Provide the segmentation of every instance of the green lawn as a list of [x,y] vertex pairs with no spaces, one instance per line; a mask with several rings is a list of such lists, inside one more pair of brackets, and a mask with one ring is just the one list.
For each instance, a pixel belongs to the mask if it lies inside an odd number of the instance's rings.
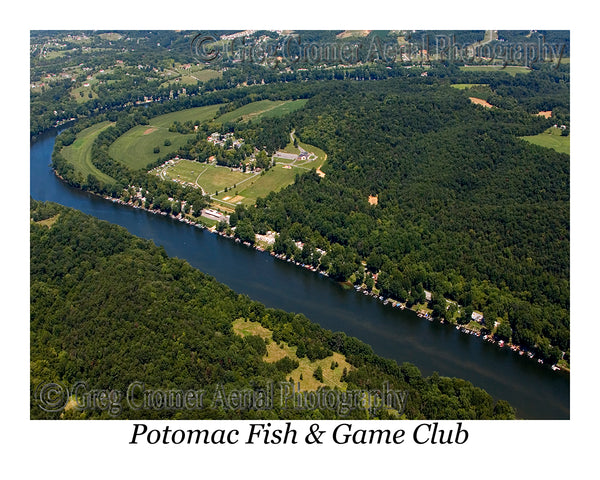
[[84,182],[89,174],[93,174],[97,179],[104,183],[115,183],[114,179],[96,168],[92,163],[91,158],[91,147],[98,134],[113,123],[106,121],[94,125],[81,131],[76,137],[76,140],[70,145],[64,148],[61,153],[68,162],[73,165],[76,175],[79,174]]
[[223,123],[237,121],[247,121],[261,117],[279,117],[303,107],[308,99],[299,99],[301,100],[276,101],[268,100],[264,100],[250,103],[234,110],[226,113],[217,118],[216,121]]
[[[244,198],[239,200],[242,204],[249,205],[254,205],[258,197],[266,197],[272,191],[276,192],[289,185],[295,181],[296,174],[302,174],[308,170],[296,167],[289,169],[283,168],[283,165],[276,165],[264,174],[254,177],[243,184],[236,187],[230,195],[234,195],[236,191]],[[221,199],[225,198],[228,194],[220,194],[217,198]]]
[[561,153],[570,154],[570,136],[561,136],[562,129],[551,127],[544,132],[534,136],[519,137],[531,143],[544,147],[551,148]]
[[461,70],[466,71],[484,72],[495,71],[502,71],[511,75],[514,76],[518,73],[529,73],[532,71],[528,68],[523,66],[508,66],[504,67],[503,65],[477,65],[473,66],[463,66],[459,67]]
[[489,86],[489,84],[484,84],[476,83],[472,84],[464,83],[460,83],[458,84],[452,84],[451,87],[461,90],[463,90],[469,88],[478,87]]
[[211,120],[214,116],[221,105],[208,105],[210,106],[198,107],[174,112],[156,117],[150,120],[150,125],[158,127],[168,128],[176,121],[183,123],[189,120],[193,122],[196,120],[203,122]]
[[[133,169],[143,169],[164,155],[177,150],[187,142],[190,138],[194,138],[194,134],[185,135],[168,131],[169,127],[176,121],[182,122],[198,120],[202,122],[212,119],[218,110],[219,105],[204,106],[163,115],[150,119],[149,125],[139,125],[131,129],[117,139],[109,148],[109,153],[111,157]],[[170,146],[163,145],[166,138],[172,142]],[[154,149],[157,145],[160,149],[160,153],[154,153]]]
[[[189,160],[181,160],[176,165],[169,167],[166,172],[166,177],[200,185],[207,194],[214,195],[216,191],[232,188],[241,182],[250,178],[253,174],[244,173],[237,171],[233,171],[229,168],[220,166],[210,165]],[[228,192],[220,196],[232,196],[234,192]],[[241,184],[239,189],[243,188]]]

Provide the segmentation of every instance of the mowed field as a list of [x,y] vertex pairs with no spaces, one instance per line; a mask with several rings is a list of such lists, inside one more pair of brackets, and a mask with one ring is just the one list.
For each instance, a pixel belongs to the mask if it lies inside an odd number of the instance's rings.
[[92,163],[91,158],[91,147],[98,134],[113,123],[106,121],[97,124],[83,130],[78,134],[75,141],[70,145],[64,148],[61,153],[68,162],[73,165],[76,174],[80,174],[84,181],[90,173],[94,176],[103,183],[115,183],[114,179],[96,168]]
[[265,197],[270,191],[277,191],[294,182],[296,174],[300,174],[308,170],[300,167],[285,168],[281,165],[277,165],[263,174],[245,173],[226,167],[206,164],[188,160],[180,160],[174,165],[164,169],[164,179],[192,183],[198,185],[208,194],[221,203],[232,205],[240,204],[249,205],[254,205],[258,197]]
[[[175,132],[169,132],[169,127],[176,121],[182,122],[198,120],[204,122],[213,118],[220,105],[212,105],[210,106],[200,107],[162,115],[151,119],[149,125],[139,125],[131,129],[117,139],[109,148],[109,153],[112,158],[123,163],[130,168],[137,170],[146,168],[146,166],[167,154],[176,151],[187,142],[190,138],[194,138],[194,134],[182,134]],[[163,145],[166,139],[170,140],[171,146]],[[157,145],[160,149],[159,153],[154,153],[154,149]]]
[[186,182],[194,183],[202,187],[206,194],[213,195],[218,191],[222,191],[227,187],[228,189],[250,178],[253,174],[239,172],[227,167],[206,164],[188,160],[180,160],[176,164],[165,169],[165,177],[169,179],[174,179]]
[[463,90],[469,88],[478,87],[489,86],[489,84],[473,83],[472,84],[466,83],[460,83],[456,84],[452,84],[451,87],[461,90]]
[[459,70],[468,71],[480,72],[501,71],[510,74],[512,77],[519,73],[530,73],[531,71],[528,67],[520,66],[514,66],[506,65],[508,66],[498,65],[477,65],[473,66],[461,66]]
[[286,168],[282,165],[277,165],[264,173],[264,175],[256,175],[242,184],[238,184],[235,188],[231,188],[228,192],[222,192],[214,198],[216,199],[236,204],[239,203],[246,205],[254,205],[258,197],[266,197],[270,191],[276,192],[289,185],[295,181],[296,174],[302,174],[308,170],[297,167]]
[[561,136],[562,129],[558,128],[549,128],[544,132],[534,136],[519,137],[531,143],[544,147],[551,148],[558,152],[563,153],[570,154],[570,136]]
[[244,122],[261,117],[265,118],[282,116],[301,108],[306,104],[307,99],[301,99],[297,100],[278,101],[264,100],[250,103],[218,117],[215,121],[222,123],[238,121]]

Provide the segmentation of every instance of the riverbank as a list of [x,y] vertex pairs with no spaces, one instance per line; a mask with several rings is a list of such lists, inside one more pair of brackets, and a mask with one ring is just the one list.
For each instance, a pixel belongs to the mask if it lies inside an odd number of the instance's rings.
[[[434,318],[428,310],[419,305],[408,306],[401,301],[381,295],[377,292],[368,290],[365,285],[354,285],[353,287],[357,294],[361,294],[376,300],[389,308],[403,310],[412,310],[416,316],[431,322],[438,322],[449,327],[454,327],[460,333],[480,338],[482,341],[496,345],[499,349],[504,350],[508,349],[517,355],[522,356],[534,361],[538,364],[555,371],[571,372],[566,365],[545,365],[543,360],[530,351],[518,345],[499,339],[493,335],[487,335],[468,325],[461,325],[442,319]],[[233,234],[217,231],[216,226],[210,226],[195,220],[181,213],[177,215],[135,204],[132,200],[126,202],[121,199],[89,192],[104,199],[120,205],[146,211],[155,215],[163,216],[204,230],[244,245],[257,251],[266,253],[280,260],[294,265],[324,277],[330,277],[327,272],[311,265],[307,265],[281,254],[277,254],[261,245],[242,241]],[[57,177],[61,178],[58,173],[54,171]]]

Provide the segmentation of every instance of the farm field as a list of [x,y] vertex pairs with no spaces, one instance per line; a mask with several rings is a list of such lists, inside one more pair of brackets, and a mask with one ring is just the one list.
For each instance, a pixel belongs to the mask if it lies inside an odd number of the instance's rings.
[[473,83],[472,84],[466,83],[459,83],[455,84],[452,84],[451,87],[461,90],[468,89],[466,88],[480,87],[489,86],[489,84]]
[[[131,169],[142,169],[167,154],[177,150],[191,138],[194,138],[194,134],[182,134],[175,132],[169,132],[169,127],[176,121],[183,123],[189,120],[193,121],[198,120],[202,122],[212,119],[218,110],[219,105],[205,106],[162,115],[151,119],[149,125],[139,125],[131,129],[117,139],[109,148],[109,153],[112,158],[123,163]],[[163,145],[166,139],[170,140],[171,146]],[[157,145],[160,149],[160,153],[154,153],[154,149]]]
[[111,125],[111,122],[105,121],[92,126],[83,130],[78,134],[76,139],[73,143],[62,150],[62,154],[67,161],[74,166],[76,174],[80,174],[84,181],[90,173],[94,176],[103,183],[115,183],[114,179],[96,168],[91,161],[91,148],[94,141],[99,133]]
[[570,154],[570,136],[561,136],[562,129],[558,128],[553,128],[551,127],[544,132],[534,136],[519,137],[533,144],[553,149],[558,152],[563,153]]
[[165,173],[163,178],[185,182],[194,183],[202,187],[206,194],[214,195],[216,191],[222,191],[227,187],[228,189],[252,177],[252,174],[232,170],[231,168],[201,163],[189,160],[180,160],[175,165],[167,167],[163,170]]
[[523,66],[515,66],[507,65],[509,66],[497,65],[476,65],[474,66],[461,66],[459,70],[468,71],[480,72],[499,71],[503,71],[513,76],[519,73],[529,73],[532,71],[528,68]]
[[159,175],[165,180],[175,180],[179,182],[186,182],[198,185],[215,200],[221,203],[232,205],[239,203],[246,205],[253,205],[258,197],[265,197],[270,191],[277,191],[294,182],[296,174],[307,171],[307,169],[299,167],[286,168],[282,165],[277,165],[263,174],[243,173],[226,167],[206,164],[188,160],[180,160],[174,165],[161,169],[163,173]]
[[[276,192],[293,183],[296,175],[306,172],[306,170],[298,167],[286,168],[282,165],[277,165],[268,171],[263,175],[257,175],[243,184],[239,185],[230,192],[223,192],[214,198],[232,203],[239,203],[246,205],[254,205],[258,197],[266,197],[272,191]],[[228,195],[232,198],[227,199]]]
[[299,109],[303,107],[308,99],[300,99],[298,100],[276,101],[268,100],[264,100],[253,102],[226,113],[218,117],[216,121],[223,123],[237,121],[245,122],[260,117],[269,118],[282,116]]

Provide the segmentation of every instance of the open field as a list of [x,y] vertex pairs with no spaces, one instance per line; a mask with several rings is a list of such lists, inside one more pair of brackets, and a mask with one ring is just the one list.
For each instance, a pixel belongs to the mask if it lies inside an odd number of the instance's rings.
[[[94,91],[93,91],[91,87],[86,87],[82,86],[71,90],[70,94],[77,103],[83,103],[88,101],[92,99],[98,98],[98,94]],[[88,96],[91,92],[91,98]]]
[[261,117],[279,117],[301,108],[305,105],[307,99],[302,99],[298,100],[277,101],[267,100],[263,100],[250,103],[234,110],[226,113],[217,118],[216,121],[223,123],[236,121],[240,121],[244,122]]
[[466,88],[480,87],[489,86],[489,84],[473,83],[474,84],[463,83],[460,83],[456,84],[452,84],[451,87],[461,90],[468,89]]
[[562,129],[551,127],[544,132],[534,136],[519,137],[531,143],[544,147],[551,148],[558,152],[563,153],[570,154],[570,136],[561,136]]
[[523,66],[516,66],[490,65],[476,65],[472,66],[460,66],[460,70],[466,71],[483,72],[498,71],[502,71],[511,75],[514,76],[519,73],[529,73],[532,71],[528,68]]
[[[165,177],[168,179],[176,179],[180,181],[194,183],[202,187],[206,194],[214,195],[216,191],[222,191],[226,187],[229,189],[243,181],[247,180],[253,176],[253,174],[234,171],[227,167],[218,166],[201,163],[189,160],[180,160],[176,164],[165,169]],[[229,197],[233,194],[229,192]],[[241,184],[239,189],[243,188]],[[223,196],[227,196],[226,192]]]
[[[347,386],[345,382],[340,381],[345,367],[349,371],[355,369],[347,361],[344,355],[335,352],[330,356],[323,359],[312,361],[305,357],[299,359],[296,354],[297,347],[289,345],[285,342],[275,343],[272,339],[272,332],[257,322],[248,321],[243,319],[233,321],[233,332],[243,337],[250,335],[259,335],[267,344],[267,354],[263,357],[263,361],[273,363],[286,357],[299,362],[299,366],[285,377],[293,379],[294,383],[300,382],[300,389],[307,391],[313,391],[323,386],[345,390]],[[323,373],[323,383],[316,379],[312,374],[320,366]],[[333,362],[337,362],[337,366],[331,370],[331,366]]]
[[174,112],[158,116],[150,120],[150,126],[160,127],[168,129],[176,120],[182,123],[189,121],[193,122],[197,120],[204,122],[212,119],[221,105],[208,105],[210,106],[198,107]]
[[46,219],[37,221],[36,223],[47,227],[50,228],[54,225],[60,216],[60,213]]
[[220,194],[215,198],[233,203],[232,199],[224,200],[228,195],[234,197],[236,191],[243,199],[236,200],[245,205],[254,205],[258,197],[266,197],[270,191],[276,192],[293,183],[296,175],[305,172],[306,170],[298,168],[285,169],[281,164],[276,166],[267,171],[264,175],[257,175],[243,184],[239,185],[230,192]]
[[[193,138],[193,134],[186,135],[170,132],[165,128],[153,127],[156,128],[149,133],[144,133],[149,130],[148,126],[140,125],[133,128],[120,137],[109,146],[109,153],[111,157],[120,162],[135,170],[139,169],[143,169],[149,164],[169,153],[177,150],[186,143],[188,139]],[[171,142],[171,146],[165,146],[164,142],[167,138]],[[159,153],[154,153],[154,148],[158,146],[160,149]]]
[[[168,131],[169,127],[176,121],[183,123],[189,120],[193,121],[198,120],[202,122],[213,118],[219,107],[218,105],[205,106],[162,115],[151,119],[149,125],[139,125],[131,129],[121,136],[110,146],[109,151],[111,157],[133,169],[142,169],[159,158],[169,153],[177,150],[187,142],[190,138],[194,138],[194,134],[183,134]],[[165,146],[164,143],[167,139],[171,141],[171,146]],[[160,149],[160,153],[154,153],[154,149],[157,145]]]
[[92,174],[99,180],[104,183],[115,183],[114,179],[97,169],[91,162],[91,147],[98,134],[103,130],[112,124],[106,120],[83,130],[77,135],[76,139],[73,143],[62,150],[62,154],[67,161],[73,165],[76,174],[80,174],[83,180],[87,179],[88,174]]

